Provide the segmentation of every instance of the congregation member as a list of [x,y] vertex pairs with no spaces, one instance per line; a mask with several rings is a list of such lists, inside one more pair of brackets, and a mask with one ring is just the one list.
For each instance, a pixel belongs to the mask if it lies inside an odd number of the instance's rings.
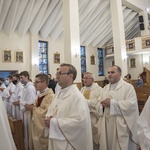
[[1,94],[2,98],[3,99],[7,114],[10,114],[8,115],[12,116],[12,103],[10,101],[12,95],[10,94],[15,91],[15,86],[12,82],[12,76],[7,76],[6,81],[7,86],[3,91]]
[[92,150],[93,148],[92,138],[91,123],[90,116],[87,103],[84,97],[81,93],[77,87],[73,82],[76,78],[77,74],[77,72],[74,66],[70,64],[61,64],[58,72],[57,73],[57,79],[58,83],[61,87],[61,91],[57,93],[53,100],[51,105],[50,106],[46,115],[45,122],[46,127],[45,131],[45,135],[49,136],[49,145],[48,150],[74,150],[72,149],[81,150]]
[[128,83],[132,84],[132,81],[131,76],[132,75],[128,74],[124,77],[124,81],[128,82]]
[[138,124],[137,130],[138,138],[141,149],[142,150],[149,150],[150,148],[150,97],[149,97],[139,117],[137,122]]
[[15,86],[15,91],[13,92],[11,92],[11,96],[12,94],[10,101],[12,104],[12,114],[13,118],[20,119],[21,119],[20,103],[22,97],[23,91],[23,86],[20,81],[20,75],[18,74],[13,74],[12,77],[12,82]]
[[87,101],[90,111],[91,121],[92,127],[93,143],[93,149],[95,150],[99,150],[99,146],[98,133],[98,123],[99,117],[97,109],[98,97],[101,95],[102,89],[97,83],[94,83],[94,77],[93,73],[86,72],[85,74],[84,72],[83,78],[83,82],[84,86],[85,87],[81,88],[81,93],[83,94]]
[[55,94],[55,91],[56,83],[54,79],[52,79],[52,75],[50,74],[48,74],[49,81],[48,88],[51,88]]
[[136,83],[137,88],[138,87],[142,87],[143,85],[143,78],[142,80],[141,75],[139,75],[137,80]]
[[16,150],[16,146],[15,146],[14,142],[10,128],[7,115],[6,112],[3,101],[2,100],[1,95],[0,97],[0,150]]
[[54,96],[53,90],[48,88],[48,82],[49,80],[47,75],[45,74],[39,74],[35,76],[35,82],[34,82],[36,90],[37,91],[39,92],[38,97],[35,102],[34,105],[30,104],[32,105],[26,104],[25,106],[26,110],[33,112],[31,114],[29,130],[29,150],[48,150],[48,137],[45,137],[44,135],[45,127],[44,122],[45,116],[47,112],[48,108],[51,103],[52,100]]
[[31,114],[30,111],[26,110],[25,105],[28,104],[34,104],[36,97],[36,91],[34,86],[33,83],[32,83],[28,80],[30,79],[29,77],[29,73],[26,71],[24,71],[20,73],[20,80],[21,82],[24,86],[22,97],[20,103],[20,107],[22,114],[22,118],[24,126],[24,131],[25,145],[25,149],[28,150],[28,136],[29,138],[28,132],[30,117]]
[[[122,72],[121,68],[118,66],[114,65],[108,69],[108,76],[109,84],[105,86],[99,99],[100,99],[100,106],[99,108],[101,109],[100,114],[99,126],[100,146],[100,150],[137,150],[137,145],[138,143],[136,131],[137,131],[137,121],[139,112],[138,109],[137,99],[135,91],[133,86],[130,84],[126,82],[121,78]],[[103,113],[103,109],[104,107],[104,111]]]

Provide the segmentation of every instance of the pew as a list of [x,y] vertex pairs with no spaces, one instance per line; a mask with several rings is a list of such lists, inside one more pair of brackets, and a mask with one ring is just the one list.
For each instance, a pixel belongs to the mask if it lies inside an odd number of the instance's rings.
[[149,95],[147,94],[141,93],[137,93],[137,97],[139,110],[139,112],[140,114],[147,100]]
[[24,141],[23,129],[23,125],[22,120],[18,120],[13,118],[9,116],[8,115],[8,119],[10,126],[11,130],[15,144],[16,144],[17,150],[25,150]]

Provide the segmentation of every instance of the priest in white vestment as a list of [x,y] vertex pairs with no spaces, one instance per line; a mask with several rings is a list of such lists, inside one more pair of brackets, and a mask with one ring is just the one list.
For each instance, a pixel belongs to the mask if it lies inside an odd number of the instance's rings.
[[138,139],[140,144],[141,150],[150,150],[150,97],[149,97],[139,117],[137,122],[138,124],[137,132],[138,136]]
[[121,78],[121,74],[122,72],[120,67],[116,66],[113,66],[108,69],[108,79],[110,83],[103,88],[102,94],[100,97],[100,112],[99,110],[100,115],[99,126],[100,146],[100,150],[137,150],[138,145],[137,134],[136,135],[137,127],[137,121],[139,112],[138,109],[137,99],[135,91],[133,86],[130,84],[126,82]]
[[85,74],[84,72],[83,79],[84,87],[81,88],[81,92],[84,96],[86,99],[90,110],[90,114],[92,127],[93,143],[93,148],[94,150],[98,150],[99,148],[98,130],[98,125],[99,117],[98,112],[97,105],[99,101],[98,102],[98,97],[101,95],[102,89],[97,83],[94,83],[94,77],[93,73],[86,72]]
[[14,140],[13,140],[10,128],[7,115],[6,116],[6,111],[4,107],[4,104],[0,95],[0,150],[16,150],[16,147],[14,143]]
[[59,69],[57,73],[57,78],[58,84],[62,87],[61,91],[57,93],[50,106],[46,115],[45,123],[46,127],[45,132],[45,136],[48,135],[49,137],[49,150],[75,150],[73,149],[80,150],[92,150],[93,148],[92,138],[91,123],[90,116],[87,103],[85,99],[79,90],[76,86],[77,85],[73,85],[73,81],[75,80],[77,73],[76,69],[72,65],[68,64],[62,64]]

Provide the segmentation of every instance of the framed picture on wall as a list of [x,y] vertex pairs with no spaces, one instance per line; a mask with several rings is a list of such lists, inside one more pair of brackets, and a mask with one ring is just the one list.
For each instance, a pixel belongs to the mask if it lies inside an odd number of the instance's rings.
[[127,51],[131,51],[135,50],[135,40],[127,40],[126,43],[126,49]]
[[145,36],[147,37],[142,37],[142,48],[144,49],[145,48],[149,48],[150,46],[150,36]]
[[60,54],[58,53],[54,53],[54,64],[60,64]]
[[136,66],[136,62],[135,58],[131,58],[130,60],[129,58],[129,67],[131,68],[135,68]]
[[24,59],[23,52],[24,51],[16,51],[15,54],[15,62],[22,63]]
[[7,63],[12,62],[12,51],[10,50],[3,50],[2,53],[2,58],[3,62],[9,62]]
[[150,39],[145,41],[147,47],[148,45],[150,48]]
[[91,57],[91,65],[95,65],[95,56],[93,54]]

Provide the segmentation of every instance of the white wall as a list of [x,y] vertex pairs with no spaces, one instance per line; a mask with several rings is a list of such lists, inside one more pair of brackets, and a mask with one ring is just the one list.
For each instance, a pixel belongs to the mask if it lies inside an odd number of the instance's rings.
[[[38,36],[34,37],[32,36],[28,33],[24,38],[20,38],[17,34],[13,34],[11,37],[7,37],[6,35],[1,32],[0,35],[0,70],[18,70],[18,72],[25,71],[23,70],[29,71],[30,75],[31,73],[31,78],[34,79],[35,75],[39,73],[39,69],[38,66],[39,62],[38,57],[38,41],[41,40],[43,40]],[[49,69],[49,73],[51,73],[54,78],[56,73],[56,68],[60,67],[59,66],[59,64],[54,64],[53,61],[53,56],[56,52],[60,53],[61,59],[61,63],[64,62],[63,57],[64,59],[63,52],[63,44],[62,40],[58,39],[54,44],[50,39],[46,39],[45,41],[48,41],[48,46],[49,52],[48,50]],[[12,62],[10,63],[3,63],[2,60],[2,51],[6,49],[8,49],[12,50]],[[24,52],[24,62],[22,63],[15,63],[14,60],[14,54],[18,49]]]
[[[150,69],[150,48],[148,48],[142,49],[142,42],[141,37],[139,37],[134,39],[135,41],[135,50],[130,52],[127,52],[128,57],[127,58],[128,73],[130,73],[132,77],[132,79],[137,79],[138,75],[143,72],[143,67],[145,67],[149,69]],[[114,56],[112,55],[110,55],[105,58],[105,72],[107,75],[107,70],[111,65],[111,63],[114,58]],[[136,64],[135,68],[130,68],[130,59],[133,59],[131,58],[135,58]]]
[[110,57],[106,57],[105,60],[105,76],[107,76],[107,71],[110,66],[112,66],[112,62],[114,59],[114,57],[112,56]]
[[[13,34],[11,37],[7,37],[6,35],[1,32],[0,35],[0,70],[18,70],[19,72],[25,70],[30,71],[30,66],[31,62],[30,55],[30,36],[28,33],[24,38],[20,38],[17,34]],[[3,55],[2,51],[7,49],[12,50],[12,63],[3,63],[2,60],[2,53]],[[16,51],[19,50],[23,51],[24,55],[24,62],[22,63],[15,63],[15,59],[14,57],[15,51]]]
[[[90,46],[86,47],[86,68],[87,66],[86,71],[89,72],[90,72],[94,74],[95,80],[95,81],[99,81],[104,79],[104,77],[100,76],[98,76],[98,61],[97,48],[95,47]],[[92,55],[95,56],[95,65],[91,65],[91,60],[90,60]]]
[[[127,61],[128,63],[128,73],[130,73],[132,78],[133,79],[137,79],[139,75],[139,74],[143,72],[142,56],[143,55],[138,54],[140,55],[137,55],[129,56]],[[135,58],[136,66],[135,68],[130,68],[129,64],[131,63],[129,63],[130,59],[133,59],[131,58]]]

